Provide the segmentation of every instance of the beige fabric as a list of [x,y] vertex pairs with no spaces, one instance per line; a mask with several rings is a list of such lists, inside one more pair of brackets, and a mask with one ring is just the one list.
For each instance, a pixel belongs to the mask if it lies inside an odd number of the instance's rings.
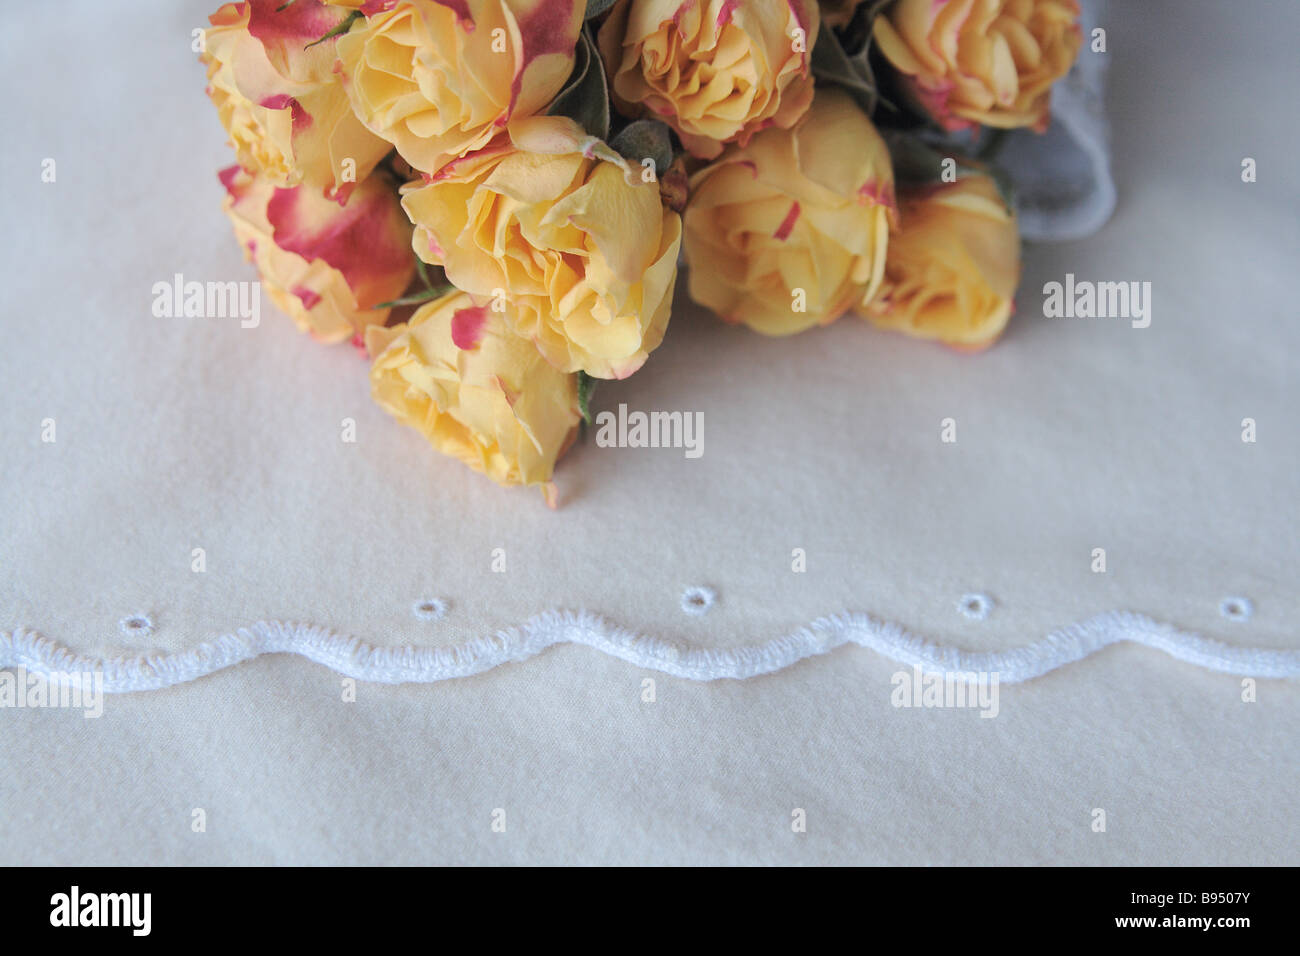
[[[1299,647],[1300,581],[1295,293],[1300,141],[1290,115],[1292,12],[1242,17],[1220,3],[1116,3],[1109,33],[1119,211],[1093,240],[1028,248],[1019,312],[1002,344],[976,358],[877,332],[853,320],[782,342],[726,327],[680,300],[665,345],[632,380],[601,387],[596,407],[703,411],[705,454],[580,446],[561,465],[558,513],[532,492],[505,492],[430,450],[369,402],[364,365],[353,350],[315,345],[264,302],[261,327],[241,330],[237,319],[155,319],[150,288],[156,281],[253,279],[218,209],[217,167],[231,162],[188,43],[206,5],[185,2],[126,17],[107,4],[30,6],[22,29],[0,31],[6,143],[0,162],[11,239],[6,250],[0,503],[0,631],[25,626],[82,651],[117,654],[180,649],[261,619],[306,619],[381,644],[462,642],[554,607],[585,607],[641,632],[718,648],[768,640],[833,610],[862,610],[968,649],[1007,649],[1104,610],[1131,609],[1240,646]],[[583,648],[562,648],[480,677],[432,686],[361,686],[356,704],[342,703],[338,676],[296,658],[266,658],[170,691],[110,698],[99,721],[64,711],[0,710],[0,862],[941,862],[1296,863],[1300,687],[1261,680],[1258,703],[1242,703],[1239,679],[1205,672],[1144,648],[1120,647],[1001,695],[999,716],[890,707],[892,661],[846,648],[768,678],[700,685],[657,675],[657,702],[641,703],[641,671]],[[1153,324],[1041,318],[1042,286],[1065,277],[1152,282]],[[970,590],[990,593],[998,606],[983,622],[958,615],[954,602]],[[718,590],[709,614],[684,616],[679,597],[692,584]],[[1229,594],[1254,600],[1250,621],[1226,622],[1217,606]],[[443,621],[417,621],[410,604],[428,595],[450,602]],[[128,639],[117,621],[136,612],[152,616],[155,633]],[[1259,182],[1240,182],[1244,156],[1258,160]],[[939,442],[945,417],[957,419],[957,444]],[[190,832],[192,809],[208,811],[207,833]],[[1090,572],[1095,547],[1107,549],[1107,574]],[[808,833],[791,833],[793,809],[807,810]],[[44,157],[57,160],[57,182],[39,181]],[[1091,832],[1093,808],[1107,810],[1108,832]],[[806,549],[807,573],[791,572],[792,549]],[[1257,421],[1258,442],[1240,441],[1245,417]],[[340,441],[342,419],[356,420],[357,442]],[[206,549],[207,572],[190,571],[195,547]],[[491,832],[493,809],[506,810],[506,833]],[[57,441],[40,441],[45,418],[56,420]],[[490,570],[494,548],[505,549],[506,572]]]

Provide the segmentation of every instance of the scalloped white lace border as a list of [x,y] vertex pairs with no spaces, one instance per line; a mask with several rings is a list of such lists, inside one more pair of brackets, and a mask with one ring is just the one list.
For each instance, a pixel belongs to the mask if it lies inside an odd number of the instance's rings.
[[795,632],[762,644],[724,649],[685,646],[636,634],[592,613],[556,611],[539,614],[520,626],[452,647],[377,647],[319,626],[289,622],[260,622],[181,652],[112,659],[80,655],[27,629],[0,635],[0,667],[22,667],[51,676],[102,670],[105,691],[115,693],[156,690],[188,682],[265,654],[293,653],[359,680],[382,683],[429,683],[482,673],[506,663],[527,660],[558,644],[581,644],[636,665],[691,680],[742,679],[774,672],[849,643],[868,648],[903,665],[950,674],[997,674],[1001,683],[1016,683],[1036,678],[1118,642],[1130,642],[1158,649],[1178,659],[1211,670],[1259,678],[1300,678],[1300,650],[1241,648],[1198,636],[1134,613],[1112,611],[1062,629],[1028,645],[1004,651],[972,652],[927,641],[897,625],[854,613],[821,618]]

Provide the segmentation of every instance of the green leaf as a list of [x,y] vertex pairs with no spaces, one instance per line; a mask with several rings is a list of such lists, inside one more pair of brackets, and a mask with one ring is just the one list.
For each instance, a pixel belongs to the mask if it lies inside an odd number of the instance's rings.
[[582,371],[578,371],[578,400],[580,413],[584,423],[590,426],[592,419],[590,409],[590,401],[599,380]]
[[417,272],[426,289],[431,290],[435,288],[428,271],[427,264],[418,256],[414,256]]
[[454,290],[454,286],[449,285],[438,287],[432,287],[423,291],[375,305],[370,308],[374,310],[409,305],[425,302],[438,298]]
[[584,19],[589,20],[596,18],[604,13],[613,6],[616,0],[587,0]]
[[839,86],[854,97],[860,107],[869,115],[874,111],[878,95],[869,64],[864,60],[859,63],[849,57],[835,31],[827,29],[820,32],[811,54],[810,65],[813,75],[818,81]]
[[841,30],[823,29],[819,33],[810,58],[810,67],[815,78],[820,82],[833,84],[841,87],[853,96],[863,110],[870,116],[882,102],[891,109],[897,109],[881,96],[870,61],[872,42],[872,27],[874,20],[891,0],[871,0],[859,6],[850,22]]
[[1005,170],[989,162],[963,154],[944,141],[929,142],[916,135],[887,129],[881,133],[889,149],[896,182],[903,188],[921,186],[944,182],[945,160],[953,161],[953,180],[972,175],[987,175],[992,179],[1002,199],[1009,209],[1014,209],[1014,190],[1012,182]]
[[1016,205],[1016,193],[1014,183],[1010,175],[1003,167],[991,163],[986,166],[986,171],[992,178],[1004,203],[1010,211],[1015,211]]
[[610,125],[610,107],[604,67],[589,26],[584,26],[576,48],[574,68],[565,86],[552,102],[548,110],[549,115],[566,116],[576,121],[590,135],[603,139],[608,138]]
[[914,135],[897,131],[884,131],[883,135],[889,150],[896,180],[900,185],[921,185],[942,182],[946,159],[953,159],[959,171],[964,159],[953,153],[938,149]]
[[333,28],[316,40],[306,45],[303,49],[309,49],[331,38],[347,33],[355,21],[364,17],[360,10],[353,10]]
[[996,128],[986,128],[982,130],[982,140],[976,151],[976,155],[981,161],[994,162],[1007,141],[1010,131],[1006,129]]
[[674,153],[671,132],[667,124],[655,119],[643,119],[632,122],[610,139],[609,145],[624,157],[639,165],[648,157],[655,161],[656,177],[663,177],[672,163]]

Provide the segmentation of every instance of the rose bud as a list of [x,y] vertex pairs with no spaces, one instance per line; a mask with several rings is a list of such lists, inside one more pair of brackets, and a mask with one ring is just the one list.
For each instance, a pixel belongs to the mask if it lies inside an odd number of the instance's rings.
[[949,184],[940,183],[902,192],[900,199],[900,228],[890,239],[884,282],[879,295],[864,305],[865,315],[876,325],[926,339],[934,339],[965,350],[980,350],[996,340],[1009,321],[1020,274],[1020,243],[1015,215],[1001,197],[993,180],[983,173],[970,173]]
[[203,60],[208,70],[208,91],[242,167],[281,187],[306,185],[342,201],[355,184],[364,179],[392,147],[366,128],[354,115],[335,69],[334,39],[303,49],[341,23],[349,12],[311,0],[297,0],[280,10],[284,0],[249,0],[225,5],[209,18],[212,25],[205,33]]
[[574,438],[580,418],[576,375],[561,373],[544,360],[529,341],[512,333],[503,313],[494,311],[492,301],[455,292],[422,306],[407,323],[388,328],[372,327],[366,333],[366,345],[373,358],[371,373],[372,394],[377,403],[404,424],[414,427],[437,449],[502,484],[539,486],[553,506],[556,492],[551,480],[555,463]]
[[875,293],[883,274],[893,208],[893,175],[888,149],[870,121],[847,94],[830,88],[819,91],[809,112],[792,130],[770,129],[758,134],[748,146],[729,150],[693,177],[684,222],[684,244],[691,297],[727,321],[743,323],[767,335],[787,335],[830,322]]
[[394,186],[385,176],[373,175],[354,190],[342,206],[306,186],[284,189],[233,166],[220,173],[228,193],[222,205],[248,258],[256,263],[270,299],[300,327],[324,343],[348,340],[371,324],[384,324],[390,311],[373,307],[401,296],[414,275],[415,262],[410,249],[411,225],[402,212]]
[[643,180],[641,169],[564,117],[541,116],[516,121],[494,145],[448,165],[435,177],[403,186],[403,206],[416,227],[413,248],[425,261],[442,266],[451,284],[472,294],[509,299],[508,320],[516,333],[532,341],[550,363],[563,372],[583,371],[597,378],[623,378],[635,372],[662,340],[669,319],[681,232],[680,216],[662,205],[657,182]]
[[727,142],[745,143],[757,131],[773,125],[788,129],[806,112],[814,94],[809,58],[819,30],[819,14],[815,0],[620,0],[598,33],[598,44],[609,74],[611,95],[618,108],[627,115],[651,114],[674,128],[689,152],[703,158],[715,158]]
[[1081,44],[1078,0],[899,0],[874,20],[874,40],[880,52],[903,76],[905,90],[937,122],[948,130],[970,129],[978,124],[1001,128],[1030,127],[1043,132],[1050,121],[1050,87],[1070,70]]
[[378,9],[339,41],[338,51],[349,97],[357,115],[374,132],[392,144],[409,164],[426,173],[435,173],[449,161],[485,146],[510,119],[540,112],[562,88],[573,67],[574,54],[586,6],[584,0],[393,0],[370,5]]

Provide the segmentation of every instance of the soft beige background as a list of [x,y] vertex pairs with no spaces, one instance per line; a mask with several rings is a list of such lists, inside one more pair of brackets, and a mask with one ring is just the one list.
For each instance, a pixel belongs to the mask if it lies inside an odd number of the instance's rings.
[[[23,30],[2,30],[0,197],[7,212],[0,515],[0,631],[25,626],[84,651],[133,654],[184,647],[261,619],[308,619],[379,644],[458,642],[557,607],[585,607],[642,632],[718,647],[768,640],[832,610],[865,610],[945,642],[981,649],[1013,647],[1104,610],[1131,609],[1240,646],[1296,647],[1300,596],[1295,260],[1300,247],[1300,138],[1293,115],[1295,7],[1282,3],[1118,3],[1112,5],[1109,36],[1119,212],[1103,233],[1086,241],[1028,248],[1019,313],[1003,343],[977,358],[877,332],[854,320],[780,342],[725,327],[681,300],[665,345],[636,378],[600,390],[596,406],[703,411],[706,454],[578,447],[558,472],[564,506],[552,514],[532,492],[505,492],[432,451],[369,403],[364,365],[351,349],[316,346],[264,302],[261,328],[242,330],[237,320],[154,319],[150,286],[178,272],[197,280],[253,279],[219,212],[216,168],[231,162],[189,44],[206,4],[62,4],[25,10]],[[491,862],[1297,862],[1299,688],[1264,680],[1258,704],[1241,704],[1239,681],[1124,646],[1002,695],[999,718],[889,707],[890,661],[850,648],[753,682],[697,685],[658,676],[658,703],[642,705],[639,670],[578,647],[462,682],[421,687],[362,686],[357,704],[341,704],[336,675],[298,659],[265,659],[169,692],[112,698],[98,722],[65,712],[0,711],[0,862]],[[1153,282],[1154,323],[1142,331],[1121,320],[1044,320],[1040,288],[1064,277]],[[719,604],[700,618],[680,612],[683,587],[714,586]],[[960,617],[954,601],[979,589],[999,602],[985,622]],[[450,601],[443,622],[416,621],[409,606],[424,595]],[[1217,606],[1229,594],[1255,601],[1250,622],[1225,622]],[[128,640],[116,623],[133,612],[152,615],[155,634]],[[1108,809],[1109,833],[1089,831],[1091,808]],[[957,418],[958,444],[939,442],[939,421]],[[208,809],[209,833],[189,832],[192,808]],[[1089,572],[1092,548],[1107,548],[1108,574]],[[809,833],[790,833],[792,808],[809,811]],[[1240,182],[1242,157],[1258,160],[1259,183]],[[1240,442],[1241,418],[1258,420],[1259,442]],[[57,159],[58,183],[40,183],[42,158]],[[808,551],[808,573],[790,573],[794,547]],[[507,809],[507,834],[489,832],[495,807]],[[358,442],[340,441],[340,420],[356,419]],[[193,547],[206,549],[207,573],[190,572]],[[57,419],[58,442],[39,441],[46,417]],[[489,571],[496,547],[506,549],[507,573]]]

